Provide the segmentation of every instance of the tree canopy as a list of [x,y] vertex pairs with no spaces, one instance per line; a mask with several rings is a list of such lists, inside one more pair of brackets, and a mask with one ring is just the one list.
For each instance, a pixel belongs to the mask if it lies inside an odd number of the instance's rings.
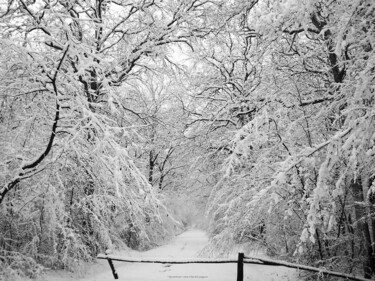
[[[73,268],[77,261],[89,260],[105,248],[126,245],[135,248],[149,248],[174,228],[196,219],[197,214],[189,204],[195,204],[197,210],[206,209],[212,244],[215,249],[230,248],[233,244],[256,243],[266,248],[269,254],[365,275],[368,279],[375,277],[375,147],[374,101],[375,79],[375,4],[372,0],[342,1],[308,0],[254,0],[250,1],[160,0],[115,1],[111,0],[10,0],[0,3],[0,134],[0,263],[17,270],[27,263],[36,263],[29,275],[37,274],[38,265]],[[182,211],[175,202],[189,201]]]

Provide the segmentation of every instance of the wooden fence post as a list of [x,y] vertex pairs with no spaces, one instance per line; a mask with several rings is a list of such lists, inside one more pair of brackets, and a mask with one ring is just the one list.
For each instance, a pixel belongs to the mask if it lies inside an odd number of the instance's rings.
[[243,281],[243,267],[244,253],[238,253],[237,270],[237,281]]
[[109,264],[112,271],[112,273],[114,277],[114,279],[118,279],[118,275],[112,261],[113,260],[109,258],[107,254],[107,253],[105,254]]

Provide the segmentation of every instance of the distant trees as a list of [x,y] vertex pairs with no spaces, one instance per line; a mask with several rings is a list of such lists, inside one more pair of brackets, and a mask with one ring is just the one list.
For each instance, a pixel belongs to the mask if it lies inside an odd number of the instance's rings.
[[138,137],[138,142],[135,149],[132,153],[140,167],[142,167],[150,185],[162,190],[171,184],[170,177],[187,165],[182,159],[186,152],[185,140],[182,135],[184,123],[186,115],[180,107],[179,94],[181,88],[174,80],[179,78],[172,68],[169,72],[164,66],[155,64],[153,67],[153,72],[143,75],[141,79],[127,82],[123,87],[126,92],[123,97],[123,108],[125,113],[131,116],[128,126],[131,126]]

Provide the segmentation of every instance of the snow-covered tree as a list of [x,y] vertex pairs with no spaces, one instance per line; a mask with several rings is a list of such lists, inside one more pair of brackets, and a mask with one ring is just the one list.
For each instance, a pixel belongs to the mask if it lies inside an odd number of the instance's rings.
[[[156,60],[162,61],[168,69],[168,46],[174,43],[188,43],[194,36],[202,36],[212,29],[212,23],[206,20],[207,13],[219,7],[216,2],[198,1],[114,1],[92,0],[50,1],[26,1],[18,0],[0,4],[1,35],[0,42],[3,51],[0,55],[1,99],[0,139],[1,145],[1,184],[0,191],[1,225],[0,248],[5,259],[11,259],[10,251],[15,251],[41,262],[70,268],[82,259],[89,259],[96,253],[112,245],[124,243],[136,247],[147,243],[149,218],[159,221],[156,195],[134,153],[143,149],[138,145],[143,142],[138,130],[132,123],[136,109],[127,107],[126,100],[131,94],[125,84],[145,85],[145,73],[151,72]],[[160,186],[164,184],[162,178],[170,170],[165,163],[160,174]]]
[[[258,1],[255,5],[237,21],[233,20],[234,27],[228,24],[221,34],[228,33],[222,44],[214,43],[202,51],[201,69],[206,75],[204,90],[198,93],[198,99],[203,95],[206,106],[203,111],[208,118],[196,118],[201,122],[210,121],[210,126],[222,127],[227,138],[224,143],[228,156],[223,166],[225,170],[224,176],[213,191],[210,210],[214,219],[214,231],[225,232],[233,238],[248,236],[255,231],[260,231],[258,222],[266,225],[262,235],[265,243],[280,252],[283,248],[291,254],[300,254],[308,260],[336,261],[335,266],[351,271],[359,268],[358,264],[363,263],[365,277],[374,275],[373,192],[372,188],[373,174],[370,170],[373,162],[373,132],[374,44],[374,4],[370,1],[339,1]],[[245,84],[246,68],[243,64],[259,74]],[[246,39],[251,42],[250,48],[246,49]],[[244,27],[249,26],[249,33],[244,32]]]

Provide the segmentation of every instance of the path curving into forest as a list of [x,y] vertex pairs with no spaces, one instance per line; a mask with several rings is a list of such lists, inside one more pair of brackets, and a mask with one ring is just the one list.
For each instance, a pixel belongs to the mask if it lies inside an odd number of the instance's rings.
[[[191,281],[195,280],[216,281],[225,281],[236,280],[237,264],[178,264],[174,265],[164,264],[126,263],[118,262],[114,262],[120,281]],[[197,257],[198,252],[202,250],[208,243],[208,236],[204,231],[192,229],[185,232],[175,238],[165,245],[145,252],[123,252],[119,255],[137,258],[164,258],[169,259],[173,258],[178,259],[192,258]],[[261,281],[298,280],[295,270],[276,266],[266,266],[250,264],[244,264],[244,280],[251,281]],[[98,264],[88,271],[85,277],[79,279],[69,278],[52,278],[50,275],[48,281],[68,281],[72,280],[89,281],[111,281],[115,280],[106,260],[101,260]]]

